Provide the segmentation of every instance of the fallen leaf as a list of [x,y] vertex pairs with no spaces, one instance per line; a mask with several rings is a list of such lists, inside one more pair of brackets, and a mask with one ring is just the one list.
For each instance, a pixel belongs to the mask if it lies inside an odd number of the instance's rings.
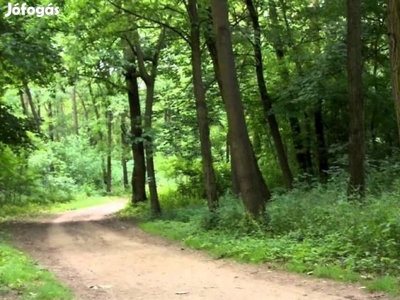
[[175,293],[178,295],[184,295],[189,293],[185,291],[184,291],[180,291]]

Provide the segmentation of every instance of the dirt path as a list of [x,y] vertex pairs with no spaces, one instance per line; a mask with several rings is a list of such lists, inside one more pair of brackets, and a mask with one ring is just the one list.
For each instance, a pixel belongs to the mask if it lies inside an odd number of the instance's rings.
[[216,261],[201,253],[183,249],[176,245],[148,235],[131,225],[111,219],[107,219],[107,215],[121,209],[125,203],[118,202],[109,205],[77,211],[64,213],[43,223],[16,224],[12,228],[15,238],[15,245],[28,253],[53,272],[76,293],[76,299],[163,300],[185,299],[236,300],[329,300],[350,299],[354,300],[384,298],[377,295],[366,294],[359,288],[311,279],[279,272],[271,272],[266,268],[241,265],[220,260]]

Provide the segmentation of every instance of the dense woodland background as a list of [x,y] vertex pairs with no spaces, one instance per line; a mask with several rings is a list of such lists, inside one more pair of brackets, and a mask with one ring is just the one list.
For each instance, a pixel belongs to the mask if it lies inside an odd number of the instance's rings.
[[[237,239],[255,235],[261,240],[268,238],[280,239],[280,243],[264,246],[270,258],[281,260],[295,258],[293,265],[335,264],[351,271],[400,274],[400,176],[400,2],[396,0],[298,0],[238,0],[226,2],[222,0],[146,1],[109,0],[105,1],[51,1],[60,7],[61,15],[40,18],[16,15],[0,21],[0,208],[31,203],[48,204],[99,193],[131,195],[132,205],[145,209],[151,218],[167,219],[187,236],[202,230],[216,233],[209,242],[224,243],[223,237],[215,241],[217,233],[229,232]],[[6,6],[1,5],[0,12],[4,16]],[[251,261],[257,255],[250,251]]]

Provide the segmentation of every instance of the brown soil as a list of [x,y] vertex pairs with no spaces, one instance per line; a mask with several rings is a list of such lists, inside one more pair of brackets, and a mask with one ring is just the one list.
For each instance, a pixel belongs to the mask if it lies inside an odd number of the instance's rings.
[[266,267],[259,267],[244,265],[222,260],[214,260],[199,252],[181,248],[180,246],[146,234],[132,224],[119,221],[108,216],[124,207],[124,201],[99,207],[64,213],[39,223],[12,224],[11,229],[13,233],[15,246],[28,253],[42,265],[56,274],[58,278],[74,291],[77,299],[159,300],[189,299],[232,300],[301,300],[378,299],[388,299],[381,295],[365,293],[361,287],[345,285],[270,270]]

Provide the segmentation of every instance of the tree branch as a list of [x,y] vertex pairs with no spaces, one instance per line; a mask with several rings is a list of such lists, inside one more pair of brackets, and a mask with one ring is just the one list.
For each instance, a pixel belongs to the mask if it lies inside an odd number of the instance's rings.
[[190,45],[190,41],[186,33],[176,28],[171,26],[168,24],[158,20],[156,20],[152,18],[146,17],[137,13],[126,9],[116,4],[110,0],[107,0],[110,4],[126,13],[145,20],[151,22],[155,23],[161,26],[169,29],[178,35]]

